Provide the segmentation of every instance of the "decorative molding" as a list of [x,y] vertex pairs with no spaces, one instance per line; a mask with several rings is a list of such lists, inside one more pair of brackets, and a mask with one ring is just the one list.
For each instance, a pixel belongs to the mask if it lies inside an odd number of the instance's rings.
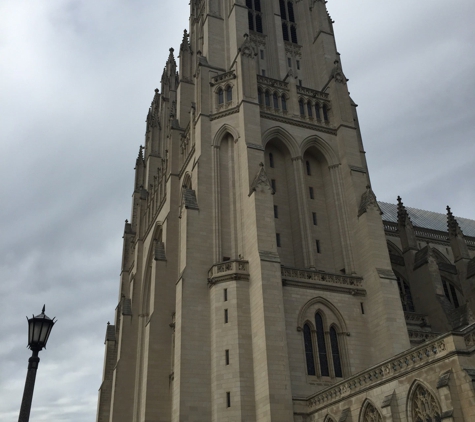
[[259,251],[259,254],[261,261],[265,261],[270,262],[280,263],[280,258],[278,254],[278,253],[270,251]]
[[262,151],[265,151],[265,148],[261,145],[251,143],[247,143],[247,148],[254,149]]
[[300,119],[300,116],[293,118],[286,117],[279,115],[272,114],[261,110],[261,118],[264,118],[291,125],[325,133],[330,134],[336,136],[338,132],[334,129],[310,123],[305,122],[301,120],[296,120],[297,118]]
[[230,115],[238,113],[240,109],[240,108],[239,104],[238,106],[231,108],[226,109],[226,110],[215,113],[210,115],[209,117],[210,121],[213,121],[221,118],[226,117]]
[[313,281],[336,284],[346,286],[350,286],[356,290],[365,294],[365,290],[363,288],[363,278],[354,276],[342,275],[334,274],[313,270],[291,268],[282,266],[281,271],[282,278],[289,282],[293,280],[307,281],[305,282]]
[[213,86],[221,84],[223,84],[228,81],[236,79],[236,75],[234,69],[230,71],[226,72],[216,76],[211,79],[210,85]]
[[253,182],[252,183],[250,188],[249,197],[260,187],[260,191],[268,190],[273,196],[275,192],[272,187],[272,185],[266,173],[264,168],[264,164],[262,162],[259,164],[260,168],[255,177]]
[[248,261],[242,260],[231,260],[213,265],[208,273],[208,286],[211,287],[217,284],[222,282],[233,281],[249,281],[249,265]]
[[279,80],[268,77],[267,76],[257,75],[257,82],[262,85],[267,86],[271,88],[278,88],[285,91],[288,91],[289,87],[289,83]]
[[297,94],[302,95],[303,95],[314,98],[319,98],[323,100],[328,100],[329,98],[329,94],[324,92],[305,87],[301,86],[297,86]]

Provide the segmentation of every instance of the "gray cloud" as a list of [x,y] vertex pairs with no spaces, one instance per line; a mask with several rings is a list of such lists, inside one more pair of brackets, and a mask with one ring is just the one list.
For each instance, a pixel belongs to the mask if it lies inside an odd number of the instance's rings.
[[[58,317],[47,351],[42,352],[31,418],[38,421],[93,421],[102,372],[103,342],[106,321],[112,320],[116,304],[121,256],[123,221],[129,217],[134,161],[143,137],[145,116],[170,48],[178,48],[188,17],[188,6],[169,1],[158,2],[115,0],[92,2],[51,0],[46,2],[4,0],[0,6],[0,116],[0,180],[2,235],[0,246],[0,292],[2,299],[0,337],[0,420],[17,421],[29,353],[26,349],[26,315],[39,312],[44,302],[49,315]],[[399,193],[409,206],[442,212],[449,203],[456,214],[473,219],[474,188],[475,57],[473,53],[475,3],[471,0],[457,0],[448,8],[443,0],[384,2],[373,0],[360,2],[332,0],[328,5],[334,20],[338,46],[353,99],[359,104],[359,115],[374,189],[380,200],[393,202]]]

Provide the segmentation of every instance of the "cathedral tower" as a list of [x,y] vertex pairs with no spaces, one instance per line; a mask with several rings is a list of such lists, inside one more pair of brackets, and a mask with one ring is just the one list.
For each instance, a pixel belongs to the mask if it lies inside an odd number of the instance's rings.
[[397,285],[388,254],[380,210],[371,186],[354,102],[350,97],[335,41],[331,19],[323,0],[191,0],[189,30],[185,31],[179,51],[171,50],[148,113],[144,145],[136,161],[131,220],[125,224],[120,291],[114,325],[108,326],[103,382],[100,389],[97,420],[101,422],[202,422],[206,421],[287,422],[299,419],[294,403],[410,347]]

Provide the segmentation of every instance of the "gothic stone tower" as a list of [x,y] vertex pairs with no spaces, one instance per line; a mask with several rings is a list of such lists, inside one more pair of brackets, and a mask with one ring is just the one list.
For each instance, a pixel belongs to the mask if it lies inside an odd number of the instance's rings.
[[380,211],[371,187],[354,103],[350,97],[335,42],[331,20],[323,0],[191,0],[189,33],[185,31],[177,65],[172,48],[148,113],[145,140],[137,158],[131,220],[125,226],[120,292],[114,325],[108,326],[103,381],[99,395],[98,421],[126,422],[231,421],[287,422],[295,420],[293,399],[306,397],[410,347],[396,281],[392,272]]

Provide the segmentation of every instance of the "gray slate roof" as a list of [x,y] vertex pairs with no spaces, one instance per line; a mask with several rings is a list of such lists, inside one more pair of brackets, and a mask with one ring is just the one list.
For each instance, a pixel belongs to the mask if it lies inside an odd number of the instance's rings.
[[[406,208],[414,226],[445,232],[447,232],[447,215],[439,213],[408,207]],[[382,218],[385,221],[397,223],[397,206],[398,205],[384,202],[378,202],[379,205],[383,214]],[[465,236],[475,237],[475,220],[459,217],[456,218]]]

